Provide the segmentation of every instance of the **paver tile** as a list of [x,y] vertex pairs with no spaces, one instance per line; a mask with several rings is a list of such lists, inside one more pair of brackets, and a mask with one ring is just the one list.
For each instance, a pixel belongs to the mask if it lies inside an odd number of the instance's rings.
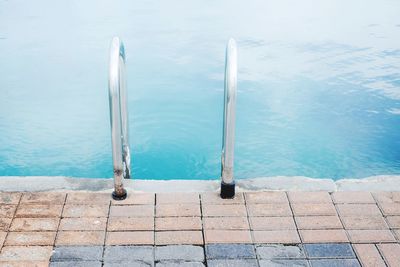
[[50,262],[50,267],[100,267],[102,266],[102,262],[100,261],[58,261],[56,262]]
[[111,262],[128,261],[141,261],[152,265],[154,261],[154,248],[151,246],[106,246],[104,252],[104,262],[107,263]]
[[44,204],[59,205],[63,205],[65,201],[66,195],[66,193],[54,192],[29,192],[27,193],[23,193],[21,200],[21,204]]
[[73,193],[68,193],[66,200],[66,204],[70,205],[74,204],[85,205],[91,205],[89,204],[96,205],[106,205],[110,203],[111,199],[112,199],[110,194],[108,193],[97,193],[77,192],[71,192]]
[[320,216],[318,215],[325,216],[336,216],[336,211],[334,205],[331,203],[297,203],[291,205],[293,210],[293,214],[296,216]]
[[254,243],[258,244],[261,243],[267,243],[274,244],[278,243],[285,244],[293,244],[300,243],[300,239],[297,231],[295,230],[274,230],[272,231],[252,231],[253,239]]
[[60,247],[55,247],[54,251],[51,257],[51,261],[100,261],[102,260],[103,248],[102,246],[62,246]]
[[154,206],[150,205],[126,205],[122,206],[111,206],[110,213],[110,217],[153,217],[154,215]]
[[249,230],[249,223],[247,217],[204,217],[203,220],[204,229],[219,230]]
[[359,263],[356,259],[313,259],[315,260],[310,260],[311,267],[361,267]]
[[0,218],[0,231],[8,231],[11,224],[12,218]]
[[15,205],[1,204],[0,207],[0,218],[12,218],[14,216],[17,206]]
[[202,230],[202,225],[201,218],[199,217],[161,217],[155,219],[155,227],[156,231],[162,231],[181,230]]
[[300,235],[303,242],[304,243],[344,243],[349,242],[345,231],[341,229],[335,229],[333,230],[299,230]]
[[332,196],[334,203],[346,203],[351,204],[362,203],[366,204],[370,203],[371,204],[375,204],[375,201],[370,192],[358,191],[350,191],[342,192],[344,191],[340,192],[334,192],[333,191]]
[[266,245],[264,246],[260,246],[256,248],[257,254],[259,259],[266,259],[270,260],[279,259],[306,259],[305,254],[302,248],[303,247],[292,245]]
[[110,217],[108,221],[107,230],[108,231],[153,231],[154,229],[154,218],[152,217]]
[[207,261],[207,266],[210,267],[244,267],[242,266],[251,267],[258,267],[258,263],[257,260],[253,259],[243,259],[239,260],[225,259],[218,259],[216,260],[211,260]]
[[357,230],[362,229],[370,229],[375,230],[384,229],[388,229],[388,227],[383,217],[381,216],[362,216],[344,217],[342,216],[341,218],[345,229],[351,230],[353,229]]
[[64,231],[104,231],[106,228],[107,218],[106,218],[87,217],[89,218],[63,218],[60,223],[59,230]]
[[352,248],[350,244],[336,243],[329,243],[325,244],[324,243],[320,244],[305,244],[304,247],[307,257],[312,258],[355,258],[355,255]]
[[187,245],[172,245],[168,246],[159,246],[155,248],[155,261],[182,261],[203,262],[205,259],[203,247],[199,246]]
[[184,245],[186,244],[191,245],[189,244],[196,245],[203,245],[203,236],[201,231],[165,231],[163,232],[156,232],[155,235],[155,241],[156,245]]
[[205,267],[205,265],[201,262],[194,262],[176,261],[173,262],[169,261],[162,261],[156,263],[156,267]]
[[112,198],[111,203],[113,205],[154,205],[155,203],[155,194],[153,193],[130,193],[126,196],[128,197],[124,200],[113,200]]
[[200,207],[200,205],[196,204],[163,204],[161,205],[157,205],[156,208],[156,216],[159,217],[176,217],[195,216],[201,216]]
[[46,261],[7,261],[5,262],[1,262],[1,266],[4,267],[22,267],[20,266],[29,267],[48,267],[49,265],[50,264]]
[[400,216],[388,216],[387,215],[386,220],[388,224],[391,229],[400,229]]
[[252,243],[250,231],[246,230],[205,230],[204,233],[205,244],[218,243]]
[[156,194],[156,201],[157,205],[162,204],[184,204],[182,203],[200,204],[200,197],[198,193],[179,193],[173,192],[175,193],[160,193]]
[[206,245],[205,250],[207,259],[256,259],[256,255],[255,250],[253,245],[243,244],[212,244],[210,245]]
[[6,238],[7,234],[7,232],[0,232],[0,247],[2,247]]
[[204,217],[212,217],[231,216],[231,217],[238,216],[240,217],[247,216],[247,213],[246,208],[244,204],[220,205],[208,204],[206,204],[202,206],[202,213]]
[[75,246],[92,245],[96,246],[97,245],[102,245],[104,244],[105,236],[105,231],[60,231],[57,235],[56,242],[56,246],[71,246],[71,245]]
[[386,266],[378,250],[374,244],[354,244],[353,247],[363,267],[384,267]]
[[381,212],[376,204],[336,204],[339,214],[341,217],[346,216],[382,216]]
[[11,262],[16,261],[48,261],[52,253],[52,246],[28,246],[30,247],[22,246],[4,246],[0,254],[0,262],[9,261]]
[[75,205],[65,205],[64,208],[63,213],[63,217],[106,217],[108,216],[109,206],[107,205],[77,205],[73,204]]
[[400,202],[400,192],[374,192],[372,194],[377,201],[377,202],[382,203],[389,203]]
[[308,192],[298,191],[294,191],[292,192],[288,192],[288,197],[290,202],[294,204],[295,203],[332,203],[332,201],[331,197],[328,192]]
[[388,266],[391,267],[400,266],[400,256],[399,258],[400,252],[400,244],[378,244],[377,246],[381,253]]
[[292,213],[290,207],[288,203],[278,203],[274,204],[248,204],[247,207],[249,215],[250,216],[269,216],[274,217],[272,216],[283,217],[288,217],[292,216]]
[[277,191],[268,191],[266,192],[249,192],[245,193],[246,203],[249,204],[262,204],[283,203],[288,203],[288,200],[285,192]]
[[260,267],[284,267],[288,266],[303,267],[308,267],[309,265],[307,260],[283,260],[279,259],[277,260],[261,260],[259,261]]
[[394,234],[398,241],[400,241],[400,230],[396,229],[398,230],[393,230],[393,234]]
[[9,232],[5,243],[6,246],[52,246],[54,243],[56,235],[56,232]]
[[380,206],[384,215],[386,216],[395,215],[400,215],[400,203],[380,203]]
[[0,204],[12,204],[16,205],[19,203],[22,193],[12,192],[0,192]]
[[249,217],[250,226],[252,230],[291,230],[296,229],[296,226],[293,217]]
[[15,217],[18,218],[35,218],[54,217],[60,217],[63,207],[62,205],[44,205],[34,204],[30,204],[28,205],[20,205],[17,210],[16,213]]
[[243,193],[240,192],[236,193],[234,198],[232,199],[222,199],[219,194],[220,193],[214,192],[208,192],[210,193],[205,193],[201,194],[201,201],[203,205],[206,204],[244,204],[244,200]]
[[154,232],[152,231],[135,231],[131,232],[107,232],[106,239],[106,245],[153,245],[154,243]]
[[343,229],[343,227],[341,221],[340,221],[338,216],[300,216],[302,217],[297,216],[299,217],[295,217],[298,229],[306,230],[310,230],[333,229]]
[[12,222],[10,229],[10,231],[25,231],[29,232],[34,231],[57,231],[58,226],[59,224],[60,218],[56,217],[54,218],[15,218]]
[[348,230],[347,232],[349,236],[350,241],[353,243],[375,243],[390,242],[394,242],[396,241],[390,230]]

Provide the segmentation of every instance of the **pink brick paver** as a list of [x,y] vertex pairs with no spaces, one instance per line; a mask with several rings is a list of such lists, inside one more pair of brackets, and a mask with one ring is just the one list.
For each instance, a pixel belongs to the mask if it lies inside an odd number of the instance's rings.
[[293,230],[297,229],[293,217],[249,217],[250,226],[252,230]]
[[374,244],[354,244],[353,247],[363,267],[384,267],[386,266],[378,250]]
[[328,192],[302,192],[298,191],[300,192],[288,192],[289,201],[292,203],[332,203],[332,201],[331,197]]
[[378,244],[377,246],[387,264],[388,264],[389,267],[393,267],[400,266],[400,244]]
[[270,244],[278,243],[287,244],[300,243],[300,239],[297,231],[295,230],[274,230],[270,231],[252,231],[253,239],[253,240],[255,244],[264,243],[272,243]]
[[298,229],[307,230],[312,230],[333,229],[343,229],[343,226],[338,216],[298,216],[294,218],[296,219],[297,227]]
[[245,193],[246,202],[249,204],[262,204],[281,203],[288,203],[288,199],[286,193],[284,192],[271,191],[269,192],[251,192]]
[[303,242],[306,243],[340,243],[349,242],[345,231],[341,229],[333,229],[331,230],[299,230],[299,233]]
[[344,203],[353,204],[358,203],[371,204],[375,204],[375,200],[370,192],[336,192],[332,193],[332,198],[335,204],[336,203]]
[[390,230],[348,230],[347,232],[349,236],[350,241],[353,243],[376,243],[391,242],[395,242],[396,240]]

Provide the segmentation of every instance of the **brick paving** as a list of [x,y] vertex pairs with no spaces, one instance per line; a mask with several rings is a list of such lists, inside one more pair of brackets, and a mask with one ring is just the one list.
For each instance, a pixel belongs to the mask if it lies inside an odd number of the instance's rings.
[[171,266],[199,267],[204,266],[324,266],[400,266],[400,192],[287,192],[269,191],[238,193],[235,199],[223,200],[215,193],[165,193],[161,194],[145,193],[131,193],[125,201],[113,201],[108,193],[63,192],[15,193],[0,193],[0,266],[87,266]]

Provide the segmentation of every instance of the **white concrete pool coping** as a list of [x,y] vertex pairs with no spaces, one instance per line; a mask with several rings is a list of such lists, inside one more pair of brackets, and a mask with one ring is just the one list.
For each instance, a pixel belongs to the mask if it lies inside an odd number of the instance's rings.
[[[327,191],[331,192],[338,191],[400,191],[400,175],[381,175],[358,179],[344,179],[335,181],[331,179],[318,179],[299,176],[287,176],[265,177],[249,179],[236,179],[237,191],[266,191],[270,190],[289,191]],[[78,178],[58,176],[0,176],[0,191],[106,191],[112,191],[113,187],[113,179],[95,178]],[[142,192],[153,192],[157,193],[166,192],[210,192],[219,190],[220,182],[218,179],[214,180],[151,180],[131,179],[124,181],[125,188],[129,191]]]

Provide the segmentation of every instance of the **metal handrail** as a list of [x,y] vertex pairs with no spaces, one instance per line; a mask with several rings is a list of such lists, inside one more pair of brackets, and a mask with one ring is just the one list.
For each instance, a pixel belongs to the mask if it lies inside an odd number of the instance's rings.
[[236,111],[237,76],[237,49],[235,40],[231,38],[228,42],[226,50],[225,71],[224,101],[223,135],[223,140],[221,160],[221,190],[220,194],[222,198],[233,198],[235,194],[235,183],[233,174],[234,156],[235,123]]
[[123,178],[130,178],[130,154],[128,134],[128,117],[127,98],[125,74],[125,52],[124,45],[117,36],[112,39],[110,50],[109,73],[109,100],[112,148],[113,167],[114,175],[114,190],[112,194],[113,199],[122,200],[126,198],[127,193],[123,186]]

